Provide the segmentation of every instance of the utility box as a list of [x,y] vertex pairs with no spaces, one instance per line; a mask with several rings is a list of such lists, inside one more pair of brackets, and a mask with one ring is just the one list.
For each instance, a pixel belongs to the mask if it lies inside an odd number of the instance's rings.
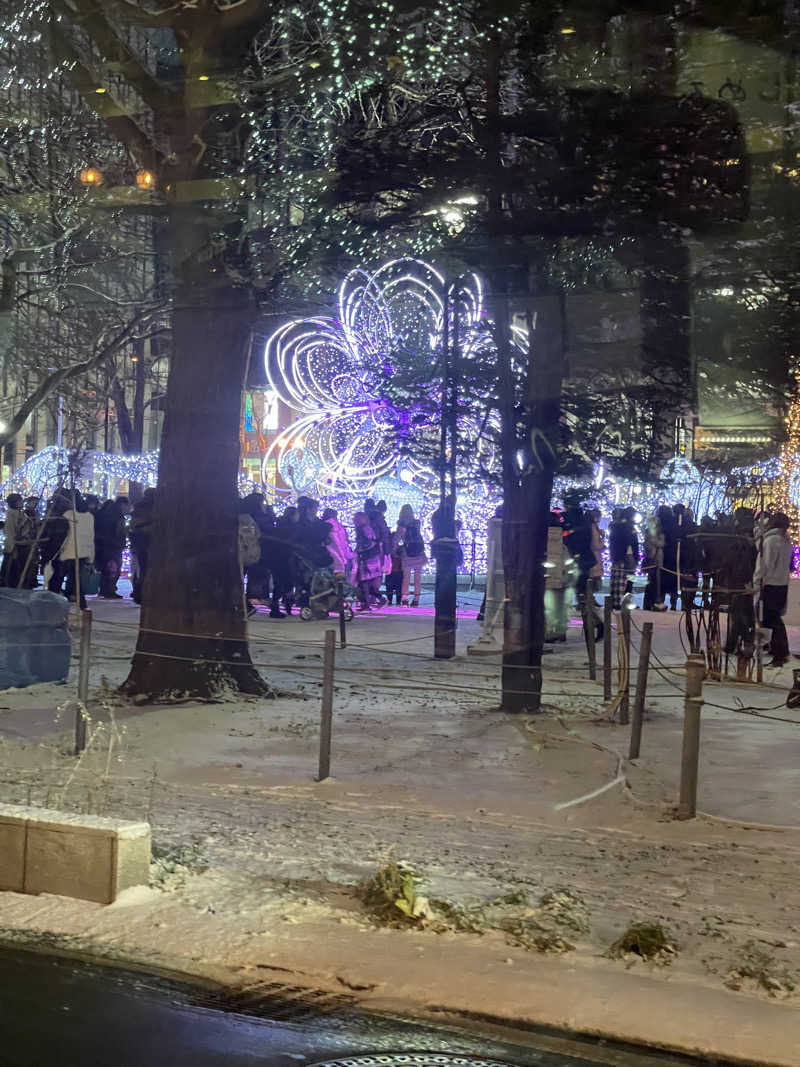
[[71,654],[71,643],[67,627],[69,604],[65,598],[49,591],[0,588],[0,689],[19,688],[43,682],[65,682],[68,676]]

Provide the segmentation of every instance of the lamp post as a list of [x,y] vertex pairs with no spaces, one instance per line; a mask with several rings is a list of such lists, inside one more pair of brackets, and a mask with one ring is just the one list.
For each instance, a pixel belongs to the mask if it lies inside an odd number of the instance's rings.
[[445,283],[443,305],[443,347],[441,424],[439,461],[440,469],[440,493],[439,508],[433,517],[434,555],[436,562],[435,597],[434,658],[454,658],[456,649],[456,620],[458,543],[456,538],[455,521],[458,437],[458,389],[460,366],[459,314],[461,299],[461,276],[451,283]]

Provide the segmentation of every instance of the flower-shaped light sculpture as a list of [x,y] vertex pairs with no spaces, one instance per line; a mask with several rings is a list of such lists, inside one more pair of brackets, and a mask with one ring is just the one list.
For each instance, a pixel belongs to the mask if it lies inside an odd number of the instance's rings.
[[[462,366],[491,348],[479,279],[472,274],[450,284],[429,263],[409,258],[391,261],[372,274],[359,269],[348,274],[339,291],[337,317],[293,320],[280,327],[267,342],[264,361],[271,388],[298,415],[294,423],[281,433],[265,455],[265,469],[275,459],[289,492],[310,491],[315,486],[322,495],[342,493],[365,494],[381,478],[396,477],[402,468],[404,479],[425,491],[435,488],[436,478],[430,462],[433,448],[415,447],[426,434],[432,447],[437,437],[441,406],[440,363],[445,344],[451,344],[455,329]],[[392,398],[389,385],[403,354],[412,355],[417,367],[430,366],[428,404],[410,402],[406,408]],[[471,461],[477,471],[491,449],[489,438],[466,417],[459,419],[459,428],[474,444]]]

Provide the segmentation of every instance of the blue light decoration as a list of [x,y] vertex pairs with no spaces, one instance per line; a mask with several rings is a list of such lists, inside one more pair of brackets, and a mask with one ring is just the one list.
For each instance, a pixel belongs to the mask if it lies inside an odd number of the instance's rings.
[[412,484],[401,477],[383,476],[375,481],[371,490],[372,498],[376,501],[384,500],[387,505],[386,520],[390,528],[396,525],[401,507],[405,504],[411,504],[416,516],[427,517],[426,513],[430,508],[424,492],[419,486]]
[[316,454],[298,442],[293,447],[280,451],[278,458],[278,469],[282,478],[293,493],[298,494],[306,493],[314,488],[320,473],[321,465],[320,461]]
[[[58,488],[75,489],[85,494],[93,493],[101,497],[115,495],[121,484],[134,482],[149,487],[157,486],[159,454],[157,450],[141,454],[125,455],[96,452],[77,453],[54,446],[48,446],[30,458],[0,486],[1,508],[5,511],[4,501],[10,493],[19,493],[25,496],[37,496],[46,501]],[[239,481],[239,493],[243,496],[254,491],[263,491],[263,487],[241,475]]]

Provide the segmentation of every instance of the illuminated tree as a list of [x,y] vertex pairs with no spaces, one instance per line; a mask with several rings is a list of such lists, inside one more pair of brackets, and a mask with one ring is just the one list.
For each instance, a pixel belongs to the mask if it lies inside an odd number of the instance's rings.
[[68,65],[57,58],[50,4],[31,2],[10,13],[0,30],[1,113],[0,126],[0,258],[3,264],[3,292],[0,322],[5,381],[0,447],[12,441],[41,406],[49,409],[54,418],[60,395],[74,431],[72,444],[89,441],[97,430],[99,381],[116,382],[118,357],[152,335],[165,303],[155,284],[156,260],[153,217],[134,216],[121,207],[114,187],[134,185],[136,171],[120,144],[105,136],[101,122],[70,85]]

